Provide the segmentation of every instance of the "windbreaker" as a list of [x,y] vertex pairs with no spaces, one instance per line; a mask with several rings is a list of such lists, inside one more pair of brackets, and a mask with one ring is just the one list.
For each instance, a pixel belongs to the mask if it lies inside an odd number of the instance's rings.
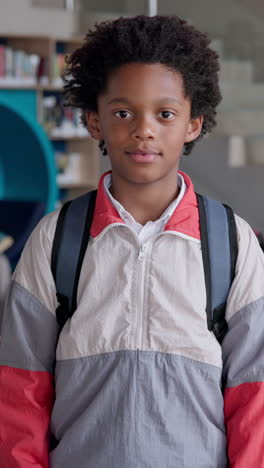
[[[229,295],[226,313],[228,331],[221,347],[207,327],[206,312],[206,294],[201,250],[198,211],[195,193],[189,177],[183,174],[187,187],[185,195],[160,234],[155,235],[141,246],[134,231],[124,223],[109,200],[100,181],[90,241],[85,255],[78,288],[78,308],[59,334],[56,318],[57,298],[50,267],[51,251],[58,211],[45,216],[29,239],[14,275],[3,318],[0,351],[0,468],[227,468],[264,468],[264,258],[255,235],[246,222],[236,216],[239,248],[235,278]],[[52,449],[50,443],[51,435],[56,442]]]

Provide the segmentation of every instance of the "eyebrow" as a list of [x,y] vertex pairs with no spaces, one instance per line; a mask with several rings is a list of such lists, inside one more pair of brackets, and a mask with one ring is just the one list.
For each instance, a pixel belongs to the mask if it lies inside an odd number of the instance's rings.
[[[118,98],[114,98],[107,102],[107,105],[124,103],[130,105],[134,104],[127,98],[125,97],[120,97]],[[182,104],[175,98],[169,97],[166,97],[159,99],[155,102],[160,105],[170,103],[179,104],[177,105]]]

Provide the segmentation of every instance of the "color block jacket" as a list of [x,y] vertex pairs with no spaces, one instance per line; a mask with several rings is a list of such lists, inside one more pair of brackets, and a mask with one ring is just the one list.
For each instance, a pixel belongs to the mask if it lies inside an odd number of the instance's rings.
[[[205,307],[206,297],[196,197],[190,179],[184,175],[188,187],[184,197],[161,233],[153,237],[140,247],[136,234],[121,219],[105,194],[101,179],[91,232],[92,236],[85,256],[78,289],[78,308],[59,334],[55,313],[57,302],[50,266],[51,249],[58,212],[51,213],[41,221],[28,242],[14,276],[3,319],[0,352],[0,468],[227,468],[264,468],[264,258],[255,236],[245,221],[237,217],[239,250],[236,275],[229,297],[227,309],[228,331],[221,348],[214,336],[207,328]],[[57,441],[56,448],[49,449],[50,431]]]

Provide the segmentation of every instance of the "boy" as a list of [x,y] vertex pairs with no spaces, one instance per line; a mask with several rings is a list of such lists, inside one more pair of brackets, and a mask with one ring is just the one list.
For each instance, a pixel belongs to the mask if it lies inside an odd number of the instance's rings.
[[[215,126],[215,109],[220,100],[217,56],[208,46],[208,38],[177,17],[134,17],[99,25],[87,37],[85,44],[70,57],[66,75],[66,89],[69,103],[83,109],[83,122],[111,159],[112,171],[100,179],[90,239],[83,263],[78,289],[78,307],[60,332],[56,320],[56,293],[50,266],[51,249],[58,213],[52,213],[43,219],[29,240],[16,271],[4,317],[0,352],[1,376],[1,468],[52,467],[81,468],[259,468],[264,466],[264,439],[261,418],[264,413],[264,328],[262,324],[264,309],[264,260],[254,234],[244,221],[236,217],[239,247],[235,279],[230,292],[226,312],[228,331],[221,347],[206,325],[206,296],[196,196],[189,177],[177,170],[182,149],[188,154],[197,140]],[[56,441],[55,448],[49,451],[49,429]],[[55,390],[53,382],[55,366]]]

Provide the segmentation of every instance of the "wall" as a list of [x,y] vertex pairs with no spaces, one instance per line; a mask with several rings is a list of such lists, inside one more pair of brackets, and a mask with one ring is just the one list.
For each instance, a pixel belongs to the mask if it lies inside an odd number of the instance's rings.
[[[254,11],[247,7],[243,7],[243,3],[248,5],[250,0],[240,0],[241,4],[239,6],[239,0],[235,1],[229,0],[222,0],[220,2],[209,0],[158,0],[158,14],[175,14],[192,21],[197,27],[215,35],[222,35],[225,31],[229,22],[234,21],[252,21],[261,34],[263,31],[263,22]],[[84,10],[92,12],[107,12],[125,14],[143,14],[146,10],[147,0],[81,0],[82,6]]]
[[240,168],[229,168],[227,162],[228,142],[227,138],[221,137],[217,137],[212,135],[198,143],[193,152],[188,156],[184,156],[181,161],[181,168],[189,174],[193,180],[196,191],[207,195],[217,199],[230,205],[236,213],[245,219],[256,229],[264,231],[264,211],[263,206],[264,198],[263,194],[264,166],[260,166]]
[[126,2],[123,0],[81,0],[81,4],[83,9],[91,11],[98,11],[105,12],[103,11],[114,12],[121,12],[119,13],[126,11]]
[[[32,7],[32,0],[0,0],[0,32],[5,33],[44,34],[55,35],[64,37],[79,32],[79,15],[68,11],[60,10],[56,8],[48,8]],[[207,31],[213,36],[224,34],[229,22],[236,21],[245,21],[252,22],[256,31],[263,37],[263,21],[256,16],[248,9],[244,8],[229,0],[222,0],[220,2],[209,0],[186,0],[183,2],[180,0],[159,0],[159,14],[177,14],[185,18],[189,18],[197,27]],[[82,19],[83,31],[87,30],[86,25],[91,24],[91,18],[96,12],[101,13],[109,13],[110,15],[129,14],[141,14],[146,12],[146,1],[140,0],[78,0],[77,4],[80,3],[83,8]],[[62,0],[48,0],[53,5],[59,6],[63,3]],[[40,5],[43,0],[33,0]]]
[[127,13],[128,14],[143,14],[146,10],[147,0],[80,0],[83,10],[94,12],[94,11],[99,12],[109,12],[123,14]]
[[221,2],[209,0],[184,0],[184,2],[178,0],[174,1],[170,0],[159,1],[159,14],[175,14],[190,20],[199,28],[210,33],[214,36],[218,35],[222,36],[225,32],[229,23],[235,21],[235,22],[242,21],[253,22],[256,29],[262,32],[263,28],[263,21],[257,17],[254,13],[233,1],[229,0],[221,0]]
[[47,8],[64,8],[65,4],[65,0],[31,0],[32,7],[33,6],[39,6]]
[[30,34],[56,36],[62,38],[71,36],[71,35],[79,33],[79,19],[78,15],[68,11],[51,8],[53,9],[34,7],[33,8],[30,0],[0,0],[0,34],[23,34],[32,35]]

